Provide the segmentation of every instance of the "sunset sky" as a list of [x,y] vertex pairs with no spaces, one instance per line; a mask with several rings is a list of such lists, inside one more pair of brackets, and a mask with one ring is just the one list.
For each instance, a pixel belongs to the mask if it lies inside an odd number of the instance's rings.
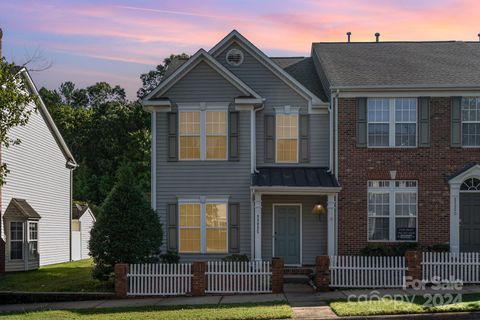
[[275,56],[300,56],[309,55],[311,43],[323,41],[344,41],[346,31],[352,31],[352,41],[373,41],[375,32],[381,32],[381,40],[460,40],[477,41],[479,32],[480,0],[335,0],[263,1],[258,0],[222,1],[218,0],[186,1],[139,0],[135,1],[111,0],[100,1],[2,0],[0,4],[0,26],[4,31],[3,54],[8,60],[22,63],[36,51],[53,64],[45,71],[32,73],[38,87],[56,88],[62,82],[71,80],[81,87],[100,81],[105,81],[123,86],[131,99],[135,98],[135,93],[140,84],[139,75],[151,69],[171,53],[184,53],[192,54],[200,48],[209,49],[232,29],[238,30],[268,55]]

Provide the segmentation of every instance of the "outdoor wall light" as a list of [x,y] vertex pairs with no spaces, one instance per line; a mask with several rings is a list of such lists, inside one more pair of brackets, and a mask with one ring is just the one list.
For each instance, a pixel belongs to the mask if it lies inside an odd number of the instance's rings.
[[326,213],[326,210],[324,206],[320,203],[316,203],[313,208],[312,211],[313,214],[320,214],[318,215]]

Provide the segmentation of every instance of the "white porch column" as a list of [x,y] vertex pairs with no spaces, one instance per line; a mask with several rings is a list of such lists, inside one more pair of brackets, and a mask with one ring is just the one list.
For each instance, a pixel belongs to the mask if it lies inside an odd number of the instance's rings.
[[329,194],[328,196],[327,207],[327,233],[328,251],[328,255],[330,256],[335,255],[335,195],[333,194]]
[[254,192],[254,197],[254,257],[255,261],[262,260],[261,245],[262,240],[261,227],[261,217],[262,219],[261,212],[262,206],[261,193]]
[[451,183],[450,186],[450,252],[455,253],[459,253],[460,247],[459,245],[460,239],[459,233],[460,231],[460,183]]

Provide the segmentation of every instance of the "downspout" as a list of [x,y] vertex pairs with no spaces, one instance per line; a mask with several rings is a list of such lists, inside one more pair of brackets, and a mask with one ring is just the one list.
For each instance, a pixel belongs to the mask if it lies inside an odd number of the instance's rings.
[[[338,182],[338,100],[340,91],[338,88],[335,95],[335,103],[334,107],[335,119],[335,129],[334,133],[335,137],[335,177]],[[338,254],[338,211],[339,213],[338,206],[339,206],[338,201],[338,193],[335,197],[335,253]]]

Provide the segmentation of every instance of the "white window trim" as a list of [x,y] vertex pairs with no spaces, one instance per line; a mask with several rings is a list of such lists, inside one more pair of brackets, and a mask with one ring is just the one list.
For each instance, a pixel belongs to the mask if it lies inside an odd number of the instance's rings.
[[[25,258],[25,221],[13,220],[9,222],[9,245],[8,260],[15,261],[23,261]],[[12,245],[11,247],[12,242],[20,242],[20,240],[12,240],[12,223],[21,223],[22,225],[22,241],[21,239],[22,247],[22,259],[13,259],[12,260],[11,255]]]
[[[229,208],[228,197],[208,197],[200,196],[202,197],[182,198],[178,199],[177,222],[178,220],[178,237],[177,241],[180,254],[228,254],[229,248]],[[226,252],[207,252],[206,243],[206,204],[226,204]],[[180,251],[180,205],[184,204],[200,204],[200,251]]]
[[[367,182],[367,207],[368,205],[368,194],[372,193],[379,194],[389,194],[389,216],[370,216],[367,208],[367,242],[390,242],[394,243],[399,242],[408,242],[413,243],[418,242],[418,214],[419,216],[418,207],[418,181],[412,180],[380,180],[383,181],[390,181],[390,187],[369,187]],[[414,192],[416,193],[416,227],[416,240],[396,240],[396,217],[400,218],[403,216],[396,216],[396,204],[395,193],[412,193]],[[372,217],[377,218],[389,218],[389,239],[379,240],[373,240],[369,239],[368,226],[368,218]],[[416,187],[396,187],[394,183],[398,181],[416,181]]]
[[[275,161],[276,163],[285,164],[298,164],[300,155],[299,154],[299,146],[300,138],[299,140],[300,130],[300,119],[299,114],[300,108],[298,107],[292,107],[288,105],[286,105],[282,107],[278,107],[274,108],[275,112],[275,128],[274,127],[275,133]],[[279,115],[296,115],[297,117],[297,148],[296,152],[297,156],[297,161],[279,161],[278,158],[278,135],[276,131],[277,124],[277,120],[276,117]]]
[[462,148],[467,148],[465,149],[474,148],[480,148],[480,144],[478,145],[464,145],[463,132],[463,124],[480,124],[480,120],[476,121],[466,120],[465,121],[461,118],[463,118],[463,99],[468,98],[475,98],[477,101],[476,100],[477,104],[479,99],[480,101],[480,97],[468,97],[462,96],[461,106],[460,107],[461,127],[461,140]]
[[[200,159],[182,159],[180,149],[181,144],[180,139],[180,116],[178,116],[178,120],[177,126],[178,130],[178,157],[179,161],[228,161],[229,155],[229,141],[228,137],[229,133],[229,112],[229,103],[212,103],[200,102],[202,103],[184,104],[178,104],[178,113],[185,112],[200,112],[200,119],[199,117],[200,124]],[[226,153],[225,158],[207,159],[206,154],[206,111],[221,111],[225,112],[226,130]]]
[[[30,243],[32,242],[36,242],[37,244],[37,253],[38,255],[39,247],[39,225],[38,221],[28,221],[27,226],[27,241],[29,245],[30,246]],[[37,228],[36,230],[37,238],[35,239],[31,239],[30,234],[30,225],[32,224],[36,224]],[[30,251],[29,251],[29,255],[30,253]],[[29,248],[29,249],[30,250],[30,247]]]
[[[374,97],[372,98],[367,98],[367,147],[372,149],[391,148],[398,148],[402,149],[404,148],[409,149],[418,147],[418,98],[416,104],[416,122],[411,122],[403,121],[397,123],[415,123],[416,132],[415,135],[415,146],[396,146],[395,139],[396,129],[395,108],[395,101],[400,98],[382,97]],[[389,99],[389,122],[368,122],[368,99]],[[374,146],[370,145],[369,138],[369,124],[389,124],[389,146]]]

